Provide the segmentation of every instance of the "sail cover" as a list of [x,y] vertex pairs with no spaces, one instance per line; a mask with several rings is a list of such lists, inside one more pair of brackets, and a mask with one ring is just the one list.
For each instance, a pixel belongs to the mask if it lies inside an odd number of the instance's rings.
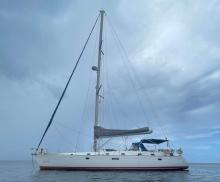
[[142,138],[141,143],[156,144],[159,144],[169,141],[166,139],[143,139]]
[[127,130],[111,129],[107,129],[100,126],[95,126],[94,129],[94,134],[95,138],[98,138],[113,137],[125,136],[136,135],[148,134],[152,133],[152,131],[149,127],[145,127],[136,129]]

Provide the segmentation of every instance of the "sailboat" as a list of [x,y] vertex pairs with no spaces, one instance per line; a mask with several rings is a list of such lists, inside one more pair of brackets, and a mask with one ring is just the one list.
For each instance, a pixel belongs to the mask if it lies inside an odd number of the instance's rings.
[[[163,143],[169,143],[169,139],[157,139],[151,138],[143,139],[137,142],[132,143],[131,147],[125,150],[103,149],[99,146],[98,141],[99,139],[124,136],[145,135],[151,134],[154,131],[149,127],[128,130],[118,129],[107,129],[101,126],[100,125],[99,119],[100,90],[101,86],[100,77],[102,54],[103,54],[102,49],[103,24],[105,11],[101,10],[90,33],[88,38],[79,57],[62,94],[48,124],[38,145],[32,154],[34,160],[38,165],[40,170],[184,170],[188,168],[188,164],[183,157],[183,153],[181,149],[176,150],[168,147],[161,149],[156,148],[150,150],[145,147],[145,144],[154,145],[159,145]],[[99,45],[98,48],[98,61],[97,66],[93,66],[91,69],[97,73],[95,100],[95,111],[94,136],[93,151],[87,152],[77,152],[55,153],[51,153],[40,147],[45,135],[50,127],[57,110],[60,104],[72,77],[73,76],[81,57],[98,19],[100,19]]]

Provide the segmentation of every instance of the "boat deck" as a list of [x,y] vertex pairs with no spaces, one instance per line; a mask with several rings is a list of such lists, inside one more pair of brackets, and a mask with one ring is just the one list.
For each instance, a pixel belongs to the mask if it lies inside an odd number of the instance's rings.
[[[77,152],[59,153],[60,156],[61,155],[66,155],[71,156],[75,155],[80,156],[94,156],[101,155],[118,156],[135,156],[139,155],[150,156],[179,156],[182,154],[179,154],[176,152],[166,149],[160,149],[158,150],[140,151],[108,151],[90,152]],[[53,154],[57,155],[58,153],[48,153],[44,151],[40,153],[43,154]]]

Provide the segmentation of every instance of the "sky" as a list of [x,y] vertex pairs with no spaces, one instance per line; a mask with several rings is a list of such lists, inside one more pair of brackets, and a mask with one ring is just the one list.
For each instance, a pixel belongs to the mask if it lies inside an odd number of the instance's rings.
[[[1,124],[0,131],[1,160],[31,160],[31,149],[36,147],[52,113],[95,20],[101,8],[105,10],[104,25],[102,72],[102,96],[100,107],[100,125],[109,128],[125,129],[149,126],[155,131],[151,136],[141,136],[145,137],[166,137],[171,140],[172,147],[182,148],[187,162],[220,162],[220,67],[220,2],[216,0],[177,1],[173,0],[164,1],[160,0],[150,1],[143,0],[137,1],[120,0],[104,1],[84,1],[70,0],[60,1],[48,0],[44,1],[22,0],[0,0],[0,92],[0,120]],[[97,63],[98,24],[87,47],[54,120],[42,144],[46,148],[50,151],[89,151],[92,147],[94,116],[95,74],[90,68]],[[123,139],[114,139],[109,145],[122,147],[126,143],[139,140],[140,136],[132,138]]]

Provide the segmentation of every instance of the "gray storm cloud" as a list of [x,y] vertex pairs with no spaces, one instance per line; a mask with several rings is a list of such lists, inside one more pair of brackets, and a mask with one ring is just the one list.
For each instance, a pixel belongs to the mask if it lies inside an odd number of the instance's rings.
[[[208,150],[215,152],[219,149],[214,147],[219,132],[220,80],[220,40],[219,35],[220,5],[219,1],[149,1],[131,2],[125,0],[114,2],[105,2],[101,1],[93,2],[64,1],[60,2],[48,1],[0,1],[0,80],[1,86],[0,97],[1,101],[0,110],[0,118],[2,125],[0,132],[1,137],[7,140],[0,140],[0,144],[6,151],[0,154],[0,158],[5,159],[11,158],[14,147],[18,151],[14,159],[28,159],[30,148],[36,145],[61,92],[88,33],[100,9],[104,7],[110,19],[114,24],[118,34],[126,49],[129,59],[120,57],[120,52],[114,44],[114,37],[109,36],[105,39],[111,46],[103,48],[108,56],[105,60],[106,71],[109,75],[109,85],[105,82],[106,107],[104,111],[106,115],[103,125],[124,127],[124,120],[128,120],[126,127],[144,126],[148,121],[158,135],[157,127],[162,124],[169,138],[174,139],[175,146],[181,144],[184,149],[188,159],[193,161],[208,161],[220,160],[220,156],[215,155],[208,160],[205,155],[198,157],[189,155],[188,151]],[[91,147],[93,116],[93,88],[95,75],[91,72],[91,66],[96,64],[96,56],[97,52],[94,45],[98,37],[94,36],[78,69],[45,142],[52,149],[57,150],[56,141],[62,142],[65,138],[68,142],[61,149],[72,150],[76,144],[77,138],[83,140],[84,144],[79,144],[78,149],[87,150]],[[145,110],[145,116],[141,110],[137,95],[139,96]],[[86,128],[84,134],[78,135],[82,125]],[[63,130],[68,127],[73,131],[64,132],[66,136],[62,137]],[[110,32],[108,24],[105,23],[106,32]],[[89,98],[87,99],[86,92],[89,88]],[[112,112],[108,104],[115,107]],[[83,115],[83,109],[90,112]],[[135,86],[130,83],[131,79],[135,82]],[[111,113],[116,112],[116,117]],[[127,76],[129,71],[131,78]]]

